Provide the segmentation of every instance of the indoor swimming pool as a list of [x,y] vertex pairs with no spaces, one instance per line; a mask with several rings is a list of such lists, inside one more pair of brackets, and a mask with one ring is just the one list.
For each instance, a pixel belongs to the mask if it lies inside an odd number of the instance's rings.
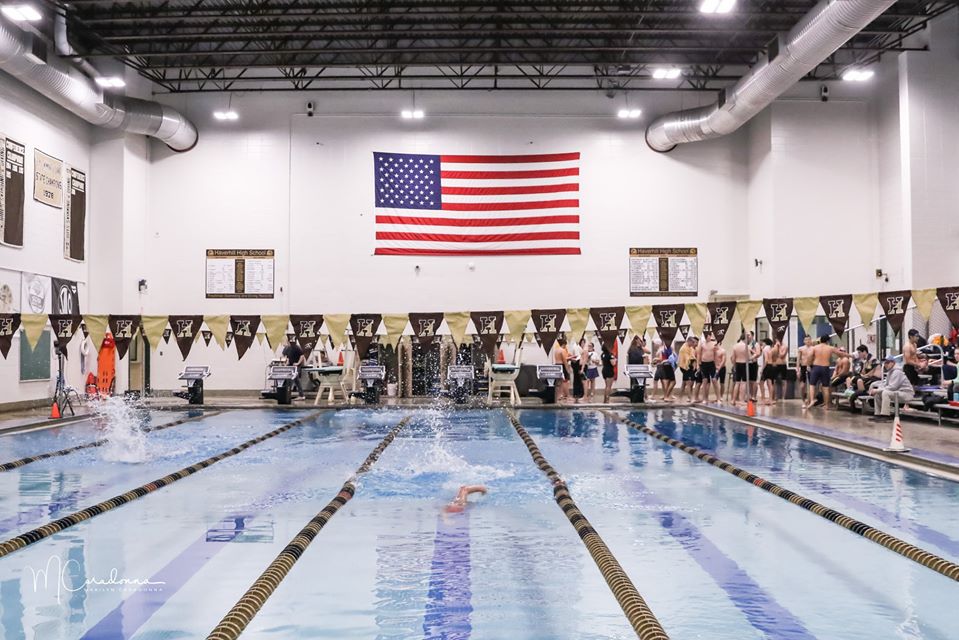
[[[357,477],[355,495],[329,521],[251,622],[242,637],[273,639],[329,638],[570,639],[633,638],[637,637],[581,540],[553,498],[551,483],[534,463],[505,411],[412,408],[381,410],[275,411],[262,409],[225,411],[145,434],[108,433],[111,443],[25,464],[0,473],[0,543],[228,450],[305,417],[304,421],[164,487],[0,557],[0,637],[7,639],[164,639],[206,637],[295,535],[333,498],[371,451],[406,416],[412,417],[367,473]],[[612,419],[597,410],[516,410],[516,415],[672,638],[956,639],[958,583]],[[959,483],[696,411],[672,410],[617,412],[941,556],[959,563]],[[104,438],[103,425],[87,422],[0,438],[0,464]],[[443,509],[465,483],[489,487],[460,514]],[[186,413],[152,412],[142,420],[154,426],[190,417]]]

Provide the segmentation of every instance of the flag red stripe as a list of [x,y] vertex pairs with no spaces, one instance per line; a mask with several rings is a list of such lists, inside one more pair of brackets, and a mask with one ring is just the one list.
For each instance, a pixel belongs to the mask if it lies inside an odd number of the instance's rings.
[[441,171],[441,178],[450,179],[524,179],[558,177],[569,176],[579,176],[579,168],[564,168],[562,169],[538,170],[516,171]]
[[438,218],[394,216],[376,216],[376,224],[419,225],[475,227],[516,226],[529,225],[556,224],[579,224],[579,215],[562,215],[558,216],[521,217],[511,218]]
[[375,249],[375,255],[458,255],[462,256],[473,255],[477,256],[482,255],[581,255],[580,249],[575,247],[557,247],[553,248],[502,249],[498,250],[471,250],[467,248],[460,250],[418,248],[379,248]]
[[505,187],[448,187],[444,186],[441,190],[443,195],[473,195],[477,196],[490,195],[534,194],[543,193],[570,192],[579,192],[579,185],[575,183],[567,183],[565,184],[551,184],[520,186],[520,185]]
[[394,232],[376,232],[376,240],[416,241],[431,242],[510,242],[548,240],[579,240],[579,232],[559,231],[552,232],[539,232],[500,234],[479,234],[475,235],[463,234],[445,234]]
[[440,156],[442,163],[523,163],[546,162],[555,162],[576,160],[580,160],[580,153],[575,152],[571,153],[543,154],[519,155],[444,155]]
[[579,206],[579,199],[575,200],[534,201],[528,202],[493,202],[483,203],[479,202],[475,203],[442,203],[442,210],[451,211],[502,211],[559,208],[573,208]]

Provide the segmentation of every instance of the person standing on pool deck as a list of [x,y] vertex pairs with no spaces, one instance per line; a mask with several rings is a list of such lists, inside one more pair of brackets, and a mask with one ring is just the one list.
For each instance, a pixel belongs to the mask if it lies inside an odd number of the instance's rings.
[[819,344],[812,348],[812,365],[809,372],[808,397],[804,409],[812,406],[815,401],[817,386],[821,386],[824,398],[824,406],[827,411],[830,405],[831,397],[831,367],[832,356],[850,356],[844,349],[829,345],[829,336],[822,336]]
[[734,384],[732,398],[733,406],[738,405],[740,401],[746,402],[749,396],[749,390],[746,385],[748,370],[748,365],[750,358],[750,350],[747,344],[747,338],[746,334],[742,334],[739,341],[733,347],[732,359],[734,371]]
[[721,400],[719,385],[717,379],[717,364],[716,360],[718,345],[712,332],[706,332],[702,340],[697,349],[697,357],[702,378],[702,384],[699,399],[704,402],[709,402],[710,388],[715,390],[717,402]]
[[291,341],[287,339],[282,354],[287,360],[289,366],[297,366],[297,375],[294,379],[293,383],[298,393],[298,398],[303,398],[304,394],[299,373],[299,369],[305,362],[304,352],[297,342]]
[[603,343],[601,356],[602,368],[602,375],[604,379],[604,396],[603,403],[609,403],[612,387],[616,377],[617,359],[611,351]]
[[571,372],[572,388],[572,393],[575,403],[579,403],[584,394],[584,387],[583,380],[585,368],[585,348],[586,340],[585,337],[580,339],[578,344],[574,342],[571,346],[569,360]]
[[591,403],[593,401],[595,386],[595,381],[600,375],[600,369],[602,362],[600,355],[595,350],[595,346],[592,340],[587,342],[587,351],[585,357],[586,374],[585,389],[585,395]]
[[717,341],[715,351],[715,365],[717,369],[717,377],[719,393],[718,401],[721,405],[726,392],[727,370],[726,362],[727,358],[726,350],[721,343]]
[[904,346],[903,353],[903,364],[902,371],[913,386],[920,385],[920,380],[918,370],[919,363],[918,350],[918,344],[919,332],[915,329],[910,329],[907,335],[907,340]]
[[796,364],[797,380],[801,386],[801,395],[805,407],[808,390],[808,381],[809,367],[812,362],[813,337],[807,334],[804,339],[804,344],[798,348]]
[[556,402],[563,402],[568,398],[569,392],[569,387],[568,382],[570,378],[569,354],[566,348],[567,342],[566,337],[559,337],[556,342],[556,346],[554,349],[554,364],[562,366],[564,379],[556,381]]

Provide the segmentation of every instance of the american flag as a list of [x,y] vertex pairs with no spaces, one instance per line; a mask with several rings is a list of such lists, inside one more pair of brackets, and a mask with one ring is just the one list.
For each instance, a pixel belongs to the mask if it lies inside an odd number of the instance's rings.
[[579,255],[579,153],[520,155],[433,155],[374,152],[376,255]]

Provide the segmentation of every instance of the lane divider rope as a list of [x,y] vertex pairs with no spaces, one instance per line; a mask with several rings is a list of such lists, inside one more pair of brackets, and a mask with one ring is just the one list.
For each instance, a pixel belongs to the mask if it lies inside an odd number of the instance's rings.
[[668,636],[658,620],[621,566],[602,539],[579,509],[570,494],[567,486],[560,476],[544,457],[533,439],[521,424],[513,410],[508,410],[508,417],[517,433],[526,446],[535,464],[549,479],[553,486],[554,499],[563,511],[583,542],[640,640],[668,640]]
[[0,542],[0,557],[3,557],[82,522],[129,503],[208,467],[227,458],[234,456],[253,446],[283,433],[321,413],[314,412],[295,421],[286,423],[269,432],[247,441],[231,449],[114,497],[61,518],[22,534]]
[[[5,472],[42,460],[54,457],[66,456],[77,451],[102,446],[108,442],[107,438],[101,439],[59,450],[26,457],[0,464],[0,472]],[[166,429],[177,426],[196,420],[219,415],[223,411],[212,411],[195,416],[179,419],[172,422],[141,429],[142,432],[147,433]]]
[[904,557],[954,580],[959,582],[959,565],[837,511],[722,460],[707,452],[670,437],[654,429],[619,415],[603,410],[606,416],[614,419],[741,479],[757,487],[821,517],[888,549]]
[[285,547],[209,634],[206,640],[236,640],[245,629],[330,519],[354,496],[356,489],[355,483],[359,476],[369,471],[378,458],[410,420],[411,416],[406,416],[395,426],[371,452],[352,477],[345,482],[336,496],[319,512],[306,525]]

